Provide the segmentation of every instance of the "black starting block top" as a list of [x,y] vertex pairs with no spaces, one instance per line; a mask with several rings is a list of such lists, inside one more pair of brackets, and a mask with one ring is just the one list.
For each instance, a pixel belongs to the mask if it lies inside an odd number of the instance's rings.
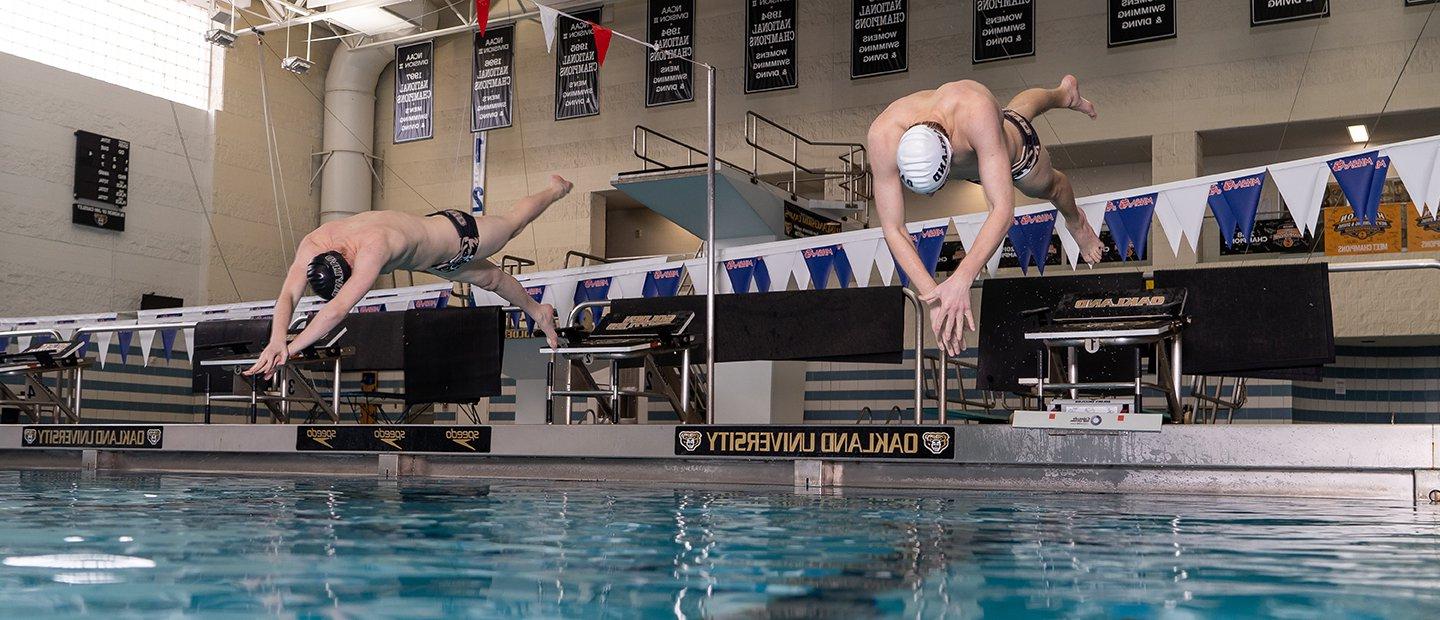
[[649,314],[611,312],[605,315],[594,329],[588,332],[580,327],[572,327],[559,330],[566,343],[556,348],[543,347],[540,353],[577,354],[626,354],[666,348],[684,348],[693,343],[693,338],[683,334],[694,318],[694,311],[675,310],[669,312]]
[[52,370],[78,365],[86,342],[82,340],[69,341],[47,342],[31,346],[22,352],[0,355],[0,374],[37,370]]
[[[334,359],[346,355],[353,354],[355,348],[337,346],[338,341],[345,335],[347,328],[341,328],[324,340],[316,343],[288,358],[287,363]],[[216,366],[225,367],[254,365],[258,360],[258,353],[246,351],[239,353],[207,359],[200,362],[200,366]],[[289,334],[292,339],[296,334]]]
[[1184,311],[1187,293],[1185,289],[1173,288],[1066,294],[1049,314],[1050,323],[1026,330],[1024,339],[1047,341],[1084,339],[1129,341],[1162,338],[1175,333],[1186,323]]

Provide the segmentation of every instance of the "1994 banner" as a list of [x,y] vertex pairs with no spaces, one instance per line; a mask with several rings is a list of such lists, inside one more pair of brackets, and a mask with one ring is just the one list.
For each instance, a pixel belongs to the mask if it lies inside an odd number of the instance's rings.
[[691,63],[683,59],[693,56],[694,14],[694,0],[650,0],[648,7],[648,40],[657,44],[661,49],[647,51],[646,72],[646,107],[692,101],[694,97],[693,86],[693,74]]
[[745,93],[751,93],[796,88],[798,84],[797,59],[797,0],[748,0],[746,28],[745,65]]

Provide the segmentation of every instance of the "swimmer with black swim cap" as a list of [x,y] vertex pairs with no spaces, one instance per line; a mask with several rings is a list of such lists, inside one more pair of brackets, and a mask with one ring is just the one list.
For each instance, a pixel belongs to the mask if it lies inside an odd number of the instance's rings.
[[[964,328],[976,329],[970,309],[970,287],[982,267],[999,248],[1014,218],[1014,188],[1031,197],[1048,200],[1061,212],[1087,263],[1098,262],[1102,250],[1098,236],[1076,204],[1068,177],[1053,168],[1048,154],[1041,144],[1031,121],[1051,109],[1066,108],[1097,117],[1092,103],[1080,95],[1076,78],[1067,74],[1056,88],[1023,90],[1002,109],[987,87],[969,80],[947,83],[934,90],[914,93],[892,103],[872,122],[867,138],[872,165],[874,199],[889,250],[924,300],[931,305],[931,321],[938,344],[953,356],[964,349]],[[905,226],[903,188],[930,197],[954,177],[981,184],[990,213],[959,267],[946,281],[937,285],[923,264]]]
[[[535,301],[515,278],[487,260],[550,206],[568,194],[574,185],[557,175],[552,175],[549,188],[520,200],[507,214],[478,216],[452,209],[421,216],[395,211],[368,211],[321,225],[301,240],[276,303],[269,344],[245,374],[271,376],[278,366],[331,331],[369,290],[380,275],[399,270],[424,271],[448,280],[467,283],[496,293],[531,317],[553,347],[558,344],[553,307]],[[296,338],[286,343],[287,328],[299,299],[308,287],[327,302]]]

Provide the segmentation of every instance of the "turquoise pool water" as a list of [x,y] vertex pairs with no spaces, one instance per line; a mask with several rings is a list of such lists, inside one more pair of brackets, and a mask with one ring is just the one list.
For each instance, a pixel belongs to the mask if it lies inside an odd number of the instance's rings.
[[289,478],[230,478],[184,475],[83,475],[68,472],[0,471],[0,616],[27,618],[91,615],[357,618],[390,617],[745,618],[1280,617],[1440,618],[1440,510],[1356,501],[983,493],[800,495],[784,489],[719,489],[555,483]]

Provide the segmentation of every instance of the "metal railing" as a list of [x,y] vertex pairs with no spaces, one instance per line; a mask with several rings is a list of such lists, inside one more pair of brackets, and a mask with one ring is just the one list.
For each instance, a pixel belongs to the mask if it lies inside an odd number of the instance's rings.
[[568,269],[572,267],[571,262],[571,258],[577,258],[579,262],[578,266],[587,266],[593,264],[606,264],[610,262],[608,259],[598,256],[574,250],[566,252],[564,263],[564,268]]
[[[704,167],[707,156],[706,151],[695,147],[657,131],[641,125],[636,125],[632,134],[632,153],[643,162],[642,170],[648,171],[653,164],[657,170],[670,170],[694,167]],[[650,141],[652,137],[664,143],[678,147],[685,153],[685,164],[669,163],[656,159],[657,155],[651,154]],[[717,161],[731,168],[744,172],[748,175],[755,176],[754,172],[725,160],[717,158]],[[695,163],[698,155],[701,163]]]
[[501,257],[500,269],[511,276],[523,273],[524,268],[533,266],[537,263],[533,260],[506,254]]
[[[746,115],[745,134],[747,144],[752,147],[752,167],[758,176],[760,168],[759,156],[762,152],[791,167],[789,183],[781,185],[797,196],[801,172],[807,176],[806,181],[836,182],[843,192],[847,203],[867,202],[872,198],[866,148],[863,144],[855,143],[811,140],[753,111],[748,111]],[[828,150],[844,152],[835,156],[844,166],[838,170],[808,167],[801,162],[801,146]],[[781,132],[789,141],[790,151],[788,155],[776,151],[763,145],[760,134],[762,128]]]

